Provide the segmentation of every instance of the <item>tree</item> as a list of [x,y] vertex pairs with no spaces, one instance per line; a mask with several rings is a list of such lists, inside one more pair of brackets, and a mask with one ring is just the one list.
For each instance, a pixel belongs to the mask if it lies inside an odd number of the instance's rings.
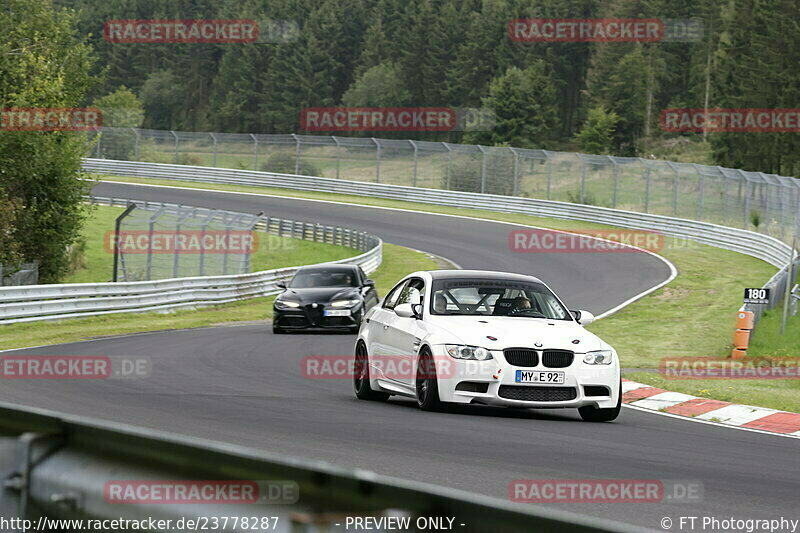
[[[13,222],[5,221],[1,224],[3,260],[38,261],[40,281],[53,283],[69,269],[68,249],[79,241],[85,210],[82,197],[88,187],[81,179],[81,159],[87,148],[85,134],[67,131],[2,131],[0,135],[0,202],[4,206],[0,218],[12,217]],[[75,16],[69,9],[56,9],[51,1],[5,0],[0,17],[0,108],[38,108],[79,106],[94,79],[88,74],[92,64],[90,48],[74,34]]]
[[575,135],[575,140],[578,144],[581,151],[590,154],[607,155],[611,154],[613,142],[613,134],[619,119],[618,115],[612,111],[608,111],[602,105],[591,109],[579,133]]
[[143,105],[132,91],[123,85],[115,91],[94,101],[94,106],[101,110],[103,119],[103,126],[116,129],[104,129],[98,142],[99,151],[103,158],[119,160],[130,160],[136,148],[137,136],[130,128],[136,128],[140,127],[144,118],[144,112]]
[[489,88],[489,96],[483,98],[483,105],[495,113],[495,126],[491,131],[478,134],[475,139],[468,140],[482,141],[494,145],[504,143],[517,147],[528,147],[545,148],[554,137],[558,113],[557,109],[556,88],[550,76],[549,68],[544,61],[539,60],[524,70],[513,67],[492,81]]
[[348,89],[342,97],[342,103],[349,107],[400,107],[409,105],[411,98],[410,92],[405,88],[402,70],[394,63],[380,64],[365,71]]
[[184,108],[185,97],[182,91],[179,79],[169,70],[160,70],[154,72],[148,77],[143,86],[140,95],[141,100],[146,111],[146,126],[155,129],[171,129],[176,128],[178,116],[176,111]]

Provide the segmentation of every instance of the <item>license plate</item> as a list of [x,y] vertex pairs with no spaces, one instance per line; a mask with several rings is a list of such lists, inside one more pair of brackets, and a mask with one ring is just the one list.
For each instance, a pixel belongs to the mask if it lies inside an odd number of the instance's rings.
[[563,384],[565,379],[565,372],[557,371],[534,371],[516,370],[515,382],[520,383],[546,383]]
[[324,316],[329,317],[333,317],[350,316],[351,312],[350,310],[344,309],[346,310],[326,309],[324,312]]

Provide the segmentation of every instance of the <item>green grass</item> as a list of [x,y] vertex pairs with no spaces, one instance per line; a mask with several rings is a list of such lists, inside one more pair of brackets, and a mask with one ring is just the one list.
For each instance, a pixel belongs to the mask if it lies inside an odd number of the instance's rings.
[[[99,337],[121,335],[140,332],[203,327],[251,321],[259,321],[271,318],[273,297],[262,297],[234,303],[208,307],[196,310],[184,310],[160,313],[124,314],[107,316],[5,325],[0,327],[1,338],[0,349],[10,349],[49,344],[73,342]],[[383,295],[402,277],[411,271],[436,269],[440,267],[436,259],[424,253],[385,243],[383,264],[371,277],[375,280],[379,295]]]
[[[257,247],[251,258],[251,271],[258,271],[344,259],[362,253],[357,250],[343,246],[307,241],[257,232]],[[125,209],[105,206],[93,206],[89,216],[84,225],[82,235],[86,243],[79,266],[75,271],[64,279],[62,283],[92,283],[112,281],[113,254],[108,251],[108,232],[113,232],[115,220]],[[200,275],[193,271],[190,275]]]
[[800,313],[794,316],[788,316],[785,333],[781,335],[781,328],[783,309],[782,302],[774,309],[763,314],[757,329],[750,339],[750,344],[748,348],[748,354],[753,356],[770,357],[791,357],[800,358]]

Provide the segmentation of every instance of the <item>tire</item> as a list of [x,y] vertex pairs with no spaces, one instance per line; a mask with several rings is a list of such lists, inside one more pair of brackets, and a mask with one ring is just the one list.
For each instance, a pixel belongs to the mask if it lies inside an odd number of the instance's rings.
[[387,393],[375,391],[371,389],[369,378],[369,371],[368,356],[366,347],[361,341],[356,345],[355,356],[355,362],[353,380],[355,396],[360,400],[385,401],[391,396]]
[[417,366],[416,387],[416,396],[418,407],[424,411],[440,411],[443,405],[439,398],[438,387],[438,382],[436,375],[435,363],[431,354],[424,350],[420,355]]
[[589,422],[609,422],[614,420],[619,416],[621,409],[622,389],[621,382],[619,388],[618,402],[615,408],[597,408],[589,406],[582,407],[578,409],[580,415],[583,420]]

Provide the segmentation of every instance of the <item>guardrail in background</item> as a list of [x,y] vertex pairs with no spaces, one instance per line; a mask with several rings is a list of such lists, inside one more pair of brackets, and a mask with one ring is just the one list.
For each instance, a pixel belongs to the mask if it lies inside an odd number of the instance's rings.
[[[192,277],[140,282],[36,285],[0,288],[0,325],[14,323],[135,312],[160,311],[220,304],[279,293],[276,283],[293,275],[300,266],[237,275]],[[276,235],[352,247],[364,252],[358,256],[333,262],[360,265],[367,274],[376,271],[382,261],[382,242],[378,237],[358,230],[262,216],[254,228]],[[178,205],[154,202],[140,202],[147,207],[157,207],[164,210],[179,209]],[[127,205],[128,200],[96,197],[95,201],[113,205]]]
[[[790,246],[775,237],[751,231],[700,221],[573,203],[517,197],[432,189],[307,176],[192,166],[93,159],[85,159],[84,170],[111,175],[191,182],[278,188],[334,193],[381,198],[462,208],[467,205],[471,208],[555,218],[578,220],[629,228],[656,231],[668,236],[686,239],[753,256],[781,269],[764,286],[778,286],[785,281],[792,251]],[[773,289],[771,297],[773,307],[784,297]],[[759,310],[756,320],[762,315]]]
[[[369,471],[341,469],[322,462],[286,457],[248,448],[10,404],[0,402],[0,442],[0,477],[5,481],[0,487],[0,509],[4,518],[16,517],[36,520],[40,517],[68,519],[132,519],[177,520],[184,516],[193,519],[220,517],[278,517],[277,527],[259,528],[284,533],[325,531],[348,516],[455,517],[454,529],[465,532],[506,533],[525,531],[556,531],[568,533],[634,532],[642,529],[598,518],[586,518],[562,511],[515,503],[455,490],[381,476]],[[270,481],[290,480],[297,484],[299,502],[283,504],[263,503],[232,505],[133,503],[108,503],[104,486],[108,481],[189,480]],[[252,526],[225,527],[225,531],[252,531]]]
[[88,156],[110,159],[194,165],[320,176],[358,181],[574,202],[698,220],[759,231],[792,243],[793,234],[800,235],[800,180],[791,177],[705,165],[665,161],[647,158],[606,156],[567,152],[409,140],[339,136],[282,134],[263,135],[228,133],[189,132],[106,127],[88,134],[94,143]]

